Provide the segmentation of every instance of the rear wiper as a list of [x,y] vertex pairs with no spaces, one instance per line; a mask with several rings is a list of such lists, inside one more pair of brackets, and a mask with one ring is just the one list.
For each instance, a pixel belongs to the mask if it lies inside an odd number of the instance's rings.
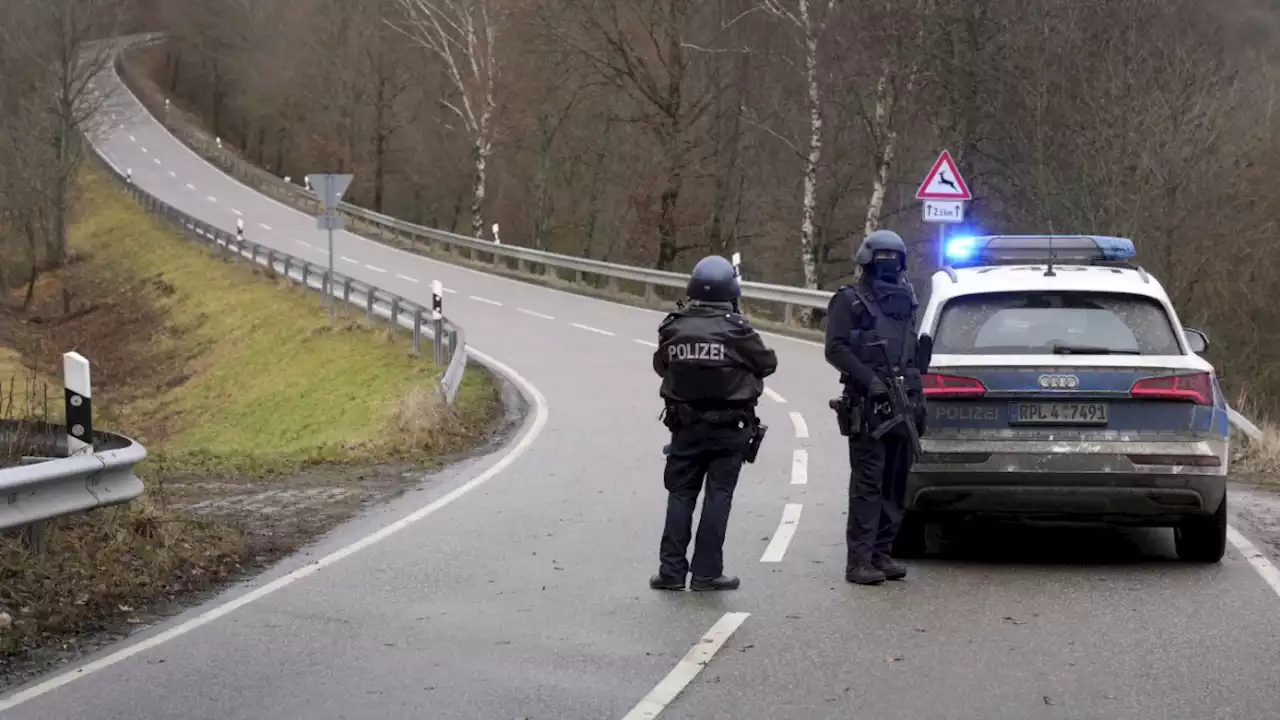
[[1132,350],[1116,349],[1099,346],[1073,345],[1056,344],[1052,347],[1054,354],[1080,354],[1101,355],[1118,354],[1141,355],[1140,351]]

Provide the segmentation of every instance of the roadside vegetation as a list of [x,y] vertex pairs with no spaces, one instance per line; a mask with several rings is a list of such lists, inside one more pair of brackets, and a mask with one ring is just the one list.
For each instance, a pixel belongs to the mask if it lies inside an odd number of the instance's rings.
[[0,534],[0,685],[7,685],[99,639],[108,640],[282,556],[372,503],[410,488],[441,461],[468,451],[496,427],[501,404],[497,386],[479,366],[470,366],[453,409],[435,391],[442,368],[433,365],[429,346],[415,359],[408,337],[365,322],[363,314],[341,315],[332,329],[320,297],[244,263],[224,260],[143,211],[101,171],[91,167],[79,173],[66,264],[42,273],[25,308],[26,285],[10,287],[0,310],[0,388],[15,399],[0,405],[0,417],[61,417],[60,355],[74,349],[92,362],[95,426],[134,437],[150,454],[139,470],[148,488],[144,497],[126,506],[52,522],[45,554],[33,556],[19,532]]

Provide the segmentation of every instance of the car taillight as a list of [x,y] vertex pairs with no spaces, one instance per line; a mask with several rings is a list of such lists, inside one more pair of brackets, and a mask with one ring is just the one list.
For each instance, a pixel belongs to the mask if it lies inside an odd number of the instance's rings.
[[965,397],[982,397],[985,393],[986,389],[983,383],[975,378],[927,373],[922,375],[922,381],[925,398],[932,399],[958,398]]
[[1188,401],[1202,405],[1213,405],[1214,390],[1210,373],[1193,373],[1195,374],[1172,375],[1146,378],[1136,381],[1129,392],[1134,397],[1143,399]]

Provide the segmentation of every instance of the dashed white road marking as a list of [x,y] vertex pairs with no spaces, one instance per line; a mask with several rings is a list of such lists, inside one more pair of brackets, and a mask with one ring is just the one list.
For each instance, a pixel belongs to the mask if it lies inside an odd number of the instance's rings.
[[480,302],[497,306],[502,306],[503,303],[493,300],[473,295],[469,295],[470,299]]
[[809,436],[807,425],[801,413],[793,411],[789,414],[794,427],[796,438],[801,439],[808,438]]
[[301,240],[295,239],[294,242],[300,245],[302,245],[308,247],[312,247],[310,243]]
[[1232,545],[1236,547],[1264,581],[1276,594],[1280,596],[1280,570],[1255,546],[1233,526],[1228,526],[1227,536]]
[[354,264],[359,264],[357,263],[359,262],[354,259],[344,256],[340,256],[340,259],[346,262]]
[[419,280],[415,278],[400,274],[396,274],[396,278],[406,281],[414,283],[419,283]]
[[547,320],[553,320],[556,319],[552,316],[530,310],[523,308],[517,308],[518,312],[535,317]]
[[785,398],[771,388],[765,387],[764,394],[774,401],[780,404],[786,404],[787,402]]
[[195,186],[191,183],[187,183],[186,186],[189,190],[195,190]]
[[600,329],[577,323],[571,323],[572,326],[587,331],[609,336],[614,336],[615,333]]
[[658,716],[701,671],[706,666],[725,643],[751,614],[746,612],[728,612],[723,615],[699,641],[695,644],[666,677],[624,716],[622,720],[650,720]]
[[761,558],[760,562],[781,562],[791,540],[796,532],[802,509],[802,505],[797,503],[788,503],[784,508],[779,525]]
[[148,151],[146,147],[145,146],[140,148],[143,153],[148,153]]
[[131,142],[135,142],[136,144],[136,137],[133,135],[129,135],[129,138]]
[[168,173],[169,177],[174,178],[176,178],[176,172],[174,171],[169,171]]
[[365,267],[372,271],[386,274],[387,270],[372,265],[366,264]]
[[266,224],[260,223],[259,226],[263,229],[270,231],[272,230],[272,227]]
[[232,208],[232,212],[236,215],[239,216],[243,216],[243,214],[237,209]]
[[153,158],[153,162],[157,165],[161,165],[162,163],[160,159],[158,158]]
[[207,196],[207,200],[211,202],[217,202],[217,198],[213,196]]
[[633,342],[649,347],[658,348],[659,344],[655,342],[639,339],[633,339]]
[[450,288],[446,287],[442,287],[442,289],[445,293],[452,294],[456,294],[458,291],[455,289]]
[[791,484],[796,485],[802,485],[807,484],[807,463],[808,457],[806,448],[793,449],[792,474]]

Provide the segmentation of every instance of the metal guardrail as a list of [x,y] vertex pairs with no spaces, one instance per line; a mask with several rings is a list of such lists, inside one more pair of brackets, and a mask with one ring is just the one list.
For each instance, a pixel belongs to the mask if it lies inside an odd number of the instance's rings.
[[[620,292],[619,280],[637,284],[648,301],[658,302],[657,287],[684,290],[688,281],[687,274],[636,267],[487,241],[418,225],[343,202],[338,207],[350,231],[408,241],[457,256],[465,252],[467,259],[475,261],[487,255],[492,265],[515,270],[521,274],[564,280],[559,271],[571,272],[574,284],[595,286],[588,278],[601,279],[609,292]],[[248,162],[188,122],[175,120],[180,111],[165,106],[164,98],[134,74],[121,52],[113,67],[122,81],[154,117],[182,142],[216,166],[257,190],[304,211],[319,215],[320,207],[314,194]],[[832,292],[749,281],[742,281],[743,300],[781,306],[783,323],[794,324],[796,308],[826,309]],[[153,37],[129,49],[133,50],[164,40]]]
[[[414,355],[421,355],[421,340],[424,335],[436,341],[435,333],[431,328],[432,309],[334,271],[331,279],[328,269],[284,252],[249,241],[188,215],[135,185],[123,172],[86,140],[90,155],[119,182],[144,209],[166,219],[180,228],[190,237],[224,251],[226,257],[247,261],[323,294],[327,291],[349,308],[355,306],[365,310],[367,319],[372,320],[375,316],[387,320],[393,328],[402,327],[412,333]],[[445,316],[441,324],[447,366],[440,380],[440,389],[448,404],[453,405],[465,371],[467,360],[465,333]]]
[[[414,224],[343,202],[338,208],[353,232],[363,230],[372,237],[410,240],[457,256],[465,249],[468,259],[475,261],[477,255],[487,255],[494,266],[511,270],[510,260],[514,260],[519,274],[560,278],[559,270],[572,271],[575,284],[586,285],[589,276],[604,277],[608,291],[618,292],[620,280],[642,285],[645,300],[656,301],[656,287],[685,289],[688,275],[552,253],[524,247],[500,244]],[[177,120],[181,112],[165,105],[164,97],[134,75],[122,52],[116,57],[114,68],[121,81],[156,119],[178,139],[214,165],[255,189],[302,210],[318,214],[321,206],[314,194],[247,161],[188,122]],[[832,292],[748,281],[741,282],[743,299],[782,306],[782,323],[794,326],[797,308],[826,310]],[[1250,440],[1260,440],[1263,431],[1234,409],[1229,409],[1231,424]],[[162,34],[153,34],[128,49],[133,50],[166,40]]]
[[146,448],[126,436],[95,430],[92,454],[67,456],[66,426],[42,423],[8,420],[0,422],[0,444],[10,447],[20,445],[39,456],[23,458],[26,464],[0,469],[0,530],[30,527],[32,544],[39,551],[44,522],[59,517],[127,503],[139,497],[144,491],[143,483],[134,473],[134,467],[146,458]]

